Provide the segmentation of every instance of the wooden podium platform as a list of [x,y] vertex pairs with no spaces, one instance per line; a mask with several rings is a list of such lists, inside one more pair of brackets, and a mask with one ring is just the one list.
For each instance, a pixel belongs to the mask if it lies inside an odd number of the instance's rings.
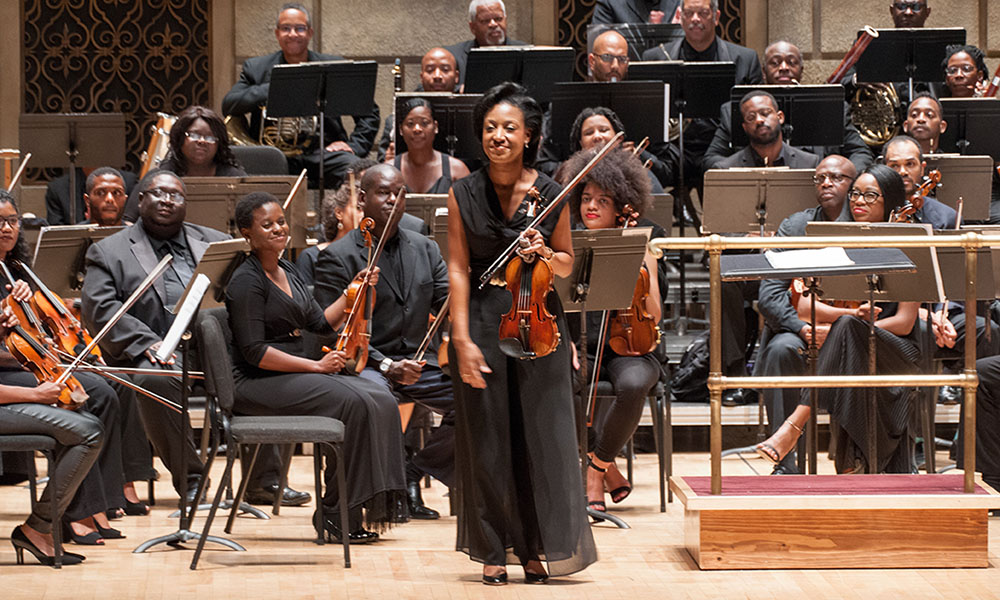
[[988,567],[988,509],[1000,507],[1000,494],[978,479],[975,494],[963,494],[963,474],[925,475],[850,475],[742,476],[722,477],[722,495],[710,495],[710,477],[670,477],[670,487],[685,507],[685,546],[702,569],[902,568],[951,567]]

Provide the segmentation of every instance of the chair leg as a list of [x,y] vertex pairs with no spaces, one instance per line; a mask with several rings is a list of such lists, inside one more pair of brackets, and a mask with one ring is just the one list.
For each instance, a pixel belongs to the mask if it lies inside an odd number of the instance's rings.
[[206,519],[203,531],[200,537],[190,565],[190,570],[195,570],[206,542],[209,535],[211,526],[213,522],[219,506],[226,491],[227,485],[229,480],[232,476],[232,470],[235,462],[236,452],[227,447],[227,460],[225,470],[216,492],[214,499]]
[[[233,501],[231,511],[225,529],[225,533],[232,533],[232,528],[241,503],[250,479],[249,474],[251,474],[260,449],[260,444],[254,446],[254,449],[247,472],[248,476],[241,478],[241,480],[236,497]],[[234,452],[239,452],[238,444]],[[236,444],[235,441],[230,440],[230,444]],[[227,445],[227,455],[229,450]]]
[[279,515],[281,503],[283,496],[284,490],[287,486],[289,468],[294,448],[294,444],[287,444],[282,447],[281,455],[282,463],[282,468],[278,487],[278,491],[275,497],[272,508],[272,514]]
[[[29,452],[28,469],[29,469],[28,478],[30,501],[30,509],[33,514],[35,510],[37,501],[37,470],[35,464],[35,452]],[[50,462],[48,467],[50,477],[51,473],[52,467]]]
[[[63,558],[62,523],[63,513],[57,510],[52,513],[52,528],[51,533],[53,541],[54,557],[54,568],[61,569]],[[48,475],[49,480],[48,484],[53,489],[51,504],[54,507],[59,505],[59,499],[55,494],[55,490],[59,490],[59,483],[56,476],[55,465],[55,457],[54,452],[44,451],[43,454],[46,458]],[[33,461],[31,469],[34,470]]]
[[314,479],[315,493],[318,517],[314,523],[317,535],[317,542],[320,546],[325,544],[325,519],[323,499],[324,495],[322,471],[322,461],[323,449],[319,443],[314,443],[313,454]]
[[658,409],[657,414],[661,424],[662,459],[660,479],[661,479],[660,497],[661,501],[661,512],[665,512],[666,508],[664,501],[664,488],[666,488],[666,502],[670,503],[673,499],[672,492],[667,485],[672,474],[672,460],[673,440],[671,406],[670,394],[668,393],[658,399]]
[[152,477],[147,481],[148,489],[148,506],[155,506],[156,502],[155,501],[154,487],[155,481]]
[[633,475],[634,463],[634,434],[629,439],[626,445],[626,455],[627,479],[630,485],[634,485]]
[[348,497],[346,487],[345,465],[342,458],[341,445],[337,444],[332,444],[333,452],[336,463],[339,498],[338,502],[339,504],[343,551],[344,553],[344,564],[345,568],[350,568],[349,519],[348,521]]

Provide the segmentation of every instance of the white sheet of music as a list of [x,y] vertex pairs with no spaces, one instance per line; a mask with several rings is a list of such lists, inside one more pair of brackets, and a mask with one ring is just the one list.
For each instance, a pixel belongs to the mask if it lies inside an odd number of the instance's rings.
[[769,251],[765,252],[765,256],[773,269],[795,269],[829,267],[847,266],[855,264],[842,247],[829,247],[820,249],[805,249],[782,251],[783,252]]

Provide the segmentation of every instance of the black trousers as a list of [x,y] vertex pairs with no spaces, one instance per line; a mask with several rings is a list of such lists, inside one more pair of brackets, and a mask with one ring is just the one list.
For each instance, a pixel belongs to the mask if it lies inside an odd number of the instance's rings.
[[[601,461],[610,462],[626,444],[637,428],[647,396],[660,377],[660,368],[656,358],[653,354],[632,357],[615,355],[606,349],[602,361],[600,378],[611,382],[615,393],[615,399],[610,403],[599,406],[599,411],[595,416],[595,426],[588,435],[588,447]],[[588,364],[593,367],[596,357],[589,357]]]
[[722,360],[723,374],[729,376],[746,376],[747,349],[757,336],[758,330],[756,318],[750,306],[751,302],[757,298],[759,291],[759,281],[735,281],[722,283]]
[[[1000,488],[1000,355],[977,360],[976,367],[980,381],[977,389],[976,408],[976,471],[983,473],[984,481],[995,488]],[[957,467],[962,468],[964,464],[964,427],[965,415],[963,406],[958,433],[957,448]]]
[[455,484],[454,449],[455,439],[455,403],[451,379],[436,365],[426,364],[422,370],[420,379],[411,385],[401,385],[392,382],[379,371],[370,367],[365,369],[360,376],[375,382],[392,392],[400,403],[413,402],[425,407],[442,417],[440,424],[425,444],[413,457],[412,464],[419,471],[434,477],[450,488]]

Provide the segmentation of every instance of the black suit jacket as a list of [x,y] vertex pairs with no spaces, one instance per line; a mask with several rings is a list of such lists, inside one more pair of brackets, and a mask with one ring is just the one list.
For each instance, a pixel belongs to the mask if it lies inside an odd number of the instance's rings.
[[[465,83],[466,68],[469,52],[474,48],[479,47],[474,38],[463,42],[443,47],[454,55],[459,71],[460,81],[460,85]],[[504,45],[511,46],[521,46],[528,45],[528,43],[507,37]]]
[[[844,133],[842,146],[836,147],[792,146],[823,157],[833,154],[839,154],[849,159],[855,166],[859,173],[873,163],[874,157],[871,151],[861,138],[859,133],[851,121],[849,104],[844,102]],[[732,101],[724,103],[720,110],[720,120],[713,139],[704,156],[703,163],[705,170],[716,168],[727,157],[743,147],[734,147],[732,141]]]
[[[736,73],[734,85],[746,85],[759,84],[763,82],[763,71],[757,55],[754,50],[729,42],[717,37],[718,47],[718,60],[722,62],[734,62],[736,66]],[[681,48],[684,39],[682,38],[667,44],[661,44],[643,52],[642,61],[680,60]]]
[[[45,199],[46,207],[46,214],[45,218],[49,225],[71,225],[70,221],[69,182],[69,174],[65,174],[50,181],[46,189]],[[83,196],[85,189],[86,176],[82,168],[76,168],[76,223],[80,223],[86,220],[85,212],[86,208]],[[126,195],[131,193],[137,181],[136,175],[129,171],[119,170],[124,180]]]
[[[140,219],[137,223],[91,246],[86,253],[86,274],[81,296],[81,316],[88,329],[93,332],[100,330],[153,269],[159,261]],[[173,315],[166,310],[166,286],[161,276],[138,300],[116,324],[99,344],[111,364],[124,365],[135,363],[152,344],[162,340],[173,321]],[[209,243],[229,239],[228,235],[206,227],[185,223],[183,227],[189,249],[195,261],[200,261]]]
[[[249,128],[249,132],[256,140],[259,134],[261,117],[260,107],[266,105],[268,96],[271,70],[276,65],[285,63],[283,52],[279,50],[273,54],[250,58],[244,62],[239,79],[222,101],[223,114],[241,116],[247,113],[251,114]],[[357,156],[364,156],[371,150],[380,126],[379,107],[375,105],[372,113],[367,115],[353,115],[355,127],[349,137],[340,117],[326,116],[325,121],[325,137],[323,147],[335,141],[345,141]],[[321,54],[309,50],[308,62],[320,61],[343,60],[342,56]]]
[[[380,276],[375,288],[376,300],[371,321],[372,333],[370,340],[369,365],[376,366],[386,357],[399,358],[412,356],[420,344],[427,330],[429,314],[441,306],[448,293],[448,272],[437,245],[427,238],[406,229],[399,229],[397,233],[403,286],[398,286],[396,273],[390,272],[386,261],[380,261]],[[354,231],[330,244],[319,254],[315,269],[314,294],[320,305],[326,307],[340,296],[358,272],[365,268],[367,254],[359,230]],[[425,357],[429,363],[436,364],[435,353],[427,353]]]
[[[640,23],[648,22],[649,13],[644,0],[597,0],[592,17],[591,24]],[[664,22],[670,23],[680,4],[681,0],[659,0],[656,9],[665,13]]]
[[[816,167],[821,159],[816,155],[790,146],[783,142],[783,154],[773,166],[786,166],[792,169],[811,169]],[[756,168],[764,166],[755,152],[749,146],[722,160],[718,165],[719,169],[736,168]]]

